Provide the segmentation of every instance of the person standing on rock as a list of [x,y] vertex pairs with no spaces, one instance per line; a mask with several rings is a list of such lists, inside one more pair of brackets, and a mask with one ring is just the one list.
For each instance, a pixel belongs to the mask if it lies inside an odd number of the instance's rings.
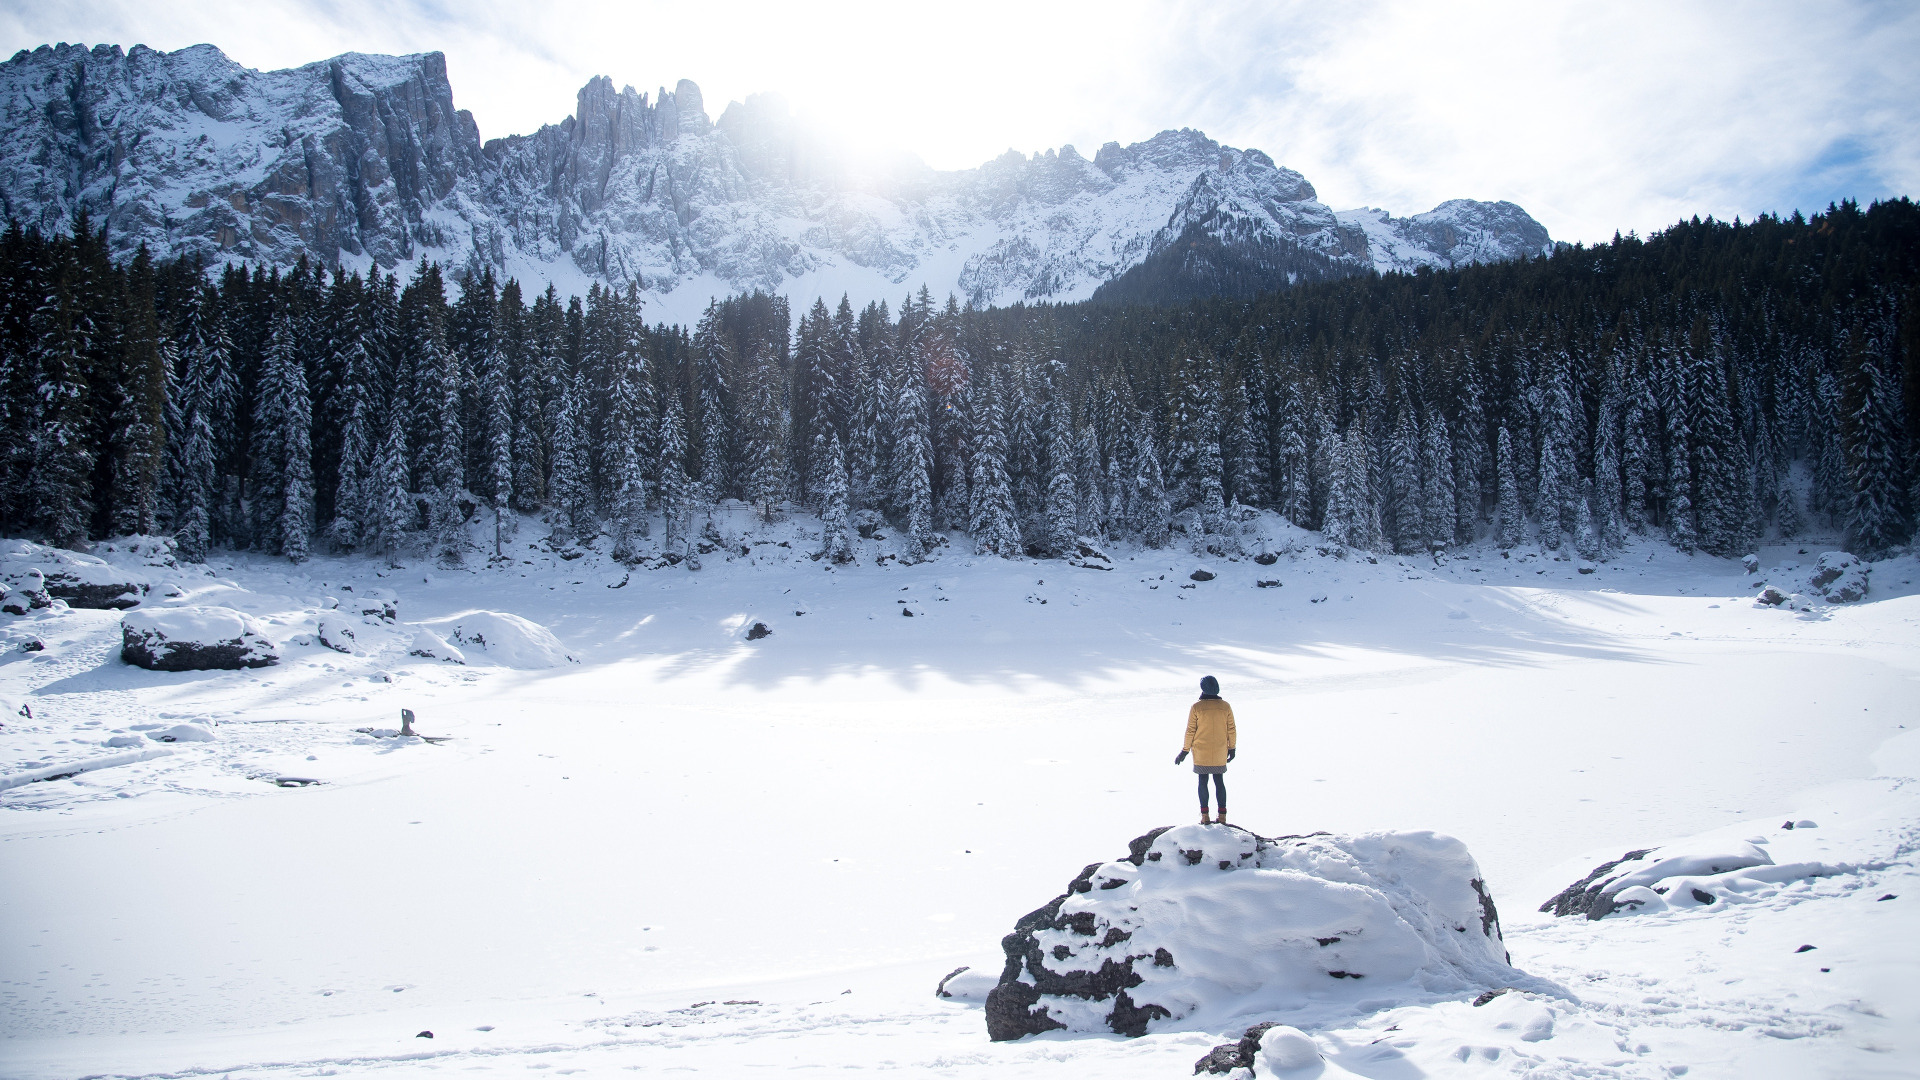
[[1217,823],[1226,824],[1226,792],[1223,775],[1236,753],[1237,736],[1234,716],[1230,705],[1219,696],[1219,684],[1214,676],[1205,676],[1200,681],[1201,697],[1190,707],[1183,748],[1174,760],[1176,765],[1183,763],[1191,752],[1194,760],[1193,768],[1198,777],[1198,791],[1202,825],[1215,823],[1210,815],[1208,781],[1210,776],[1220,809]]

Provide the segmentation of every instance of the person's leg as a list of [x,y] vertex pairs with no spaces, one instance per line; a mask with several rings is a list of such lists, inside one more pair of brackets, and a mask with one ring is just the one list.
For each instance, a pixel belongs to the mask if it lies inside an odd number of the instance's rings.
[[1223,773],[1215,773],[1213,777],[1216,800],[1219,809],[1218,817],[1219,823],[1225,823],[1226,805],[1227,799]]
[[1201,808],[1203,812],[1209,810],[1208,774],[1199,774],[1198,779],[1198,795]]

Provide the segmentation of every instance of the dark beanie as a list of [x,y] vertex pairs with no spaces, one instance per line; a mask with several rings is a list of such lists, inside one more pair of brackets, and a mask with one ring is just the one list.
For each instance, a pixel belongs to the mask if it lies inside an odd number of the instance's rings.
[[1219,685],[1217,679],[1210,675],[1202,678],[1200,682],[1200,688],[1203,695],[1210,696],[1217,696],[1219,693]]

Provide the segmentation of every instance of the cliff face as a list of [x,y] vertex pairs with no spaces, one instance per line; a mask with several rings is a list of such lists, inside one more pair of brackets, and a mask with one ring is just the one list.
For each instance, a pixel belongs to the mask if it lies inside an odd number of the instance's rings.
[[21,52],[0,66],[0,211],[19,223],[64,230],[82,208],[107,229],[113,248],[286,265],[305,255],[327,264],[398,266],[427,256],[463,265],[475,257],[527,280],[640,282],[669,315],[698,310],[710,295],[760,287],[810,301],[813,295],[895,298],[922,285],[978,303],[1080,299],[1159,252],[1203,234],[1229,251],[1283,252],[1327,275],[1502,259],[1551,250],[1545,230],[1512,203],[1449,202],[1428,214],[1398,220],[1373,209],[1334,214],[1300,174],[1186,128],[1125,147],[1109,142],[1090,160],[1069,146],[1028,157],[1010,152],[975,169],[940,173],[906,157],[877,164],[853,159],[797,123],[777,95],[757,95],[712,119],[692,81],[650,96],[596,77],[580,90],[574,115],[531,134],[481,142],[473,116],[456,108],[441,54],[386,57],[353,54],[274,73],[244,69],[207,44],[172,53],[65,45]]
[[164,252],[287,263],[306,253],[330,262],[344,255],[391,264],[465,241],[444,213],[482,166],[473,117],[455,108],[441,55],[394,58],[349,54],[288,71],[260,72],[240,67],[209,45],[174,52],[62,46],[21,53],[0,67],[0,210],[19,222],[60,230],[82,207],[107,228],[116,250],[128,251],[142,243]]

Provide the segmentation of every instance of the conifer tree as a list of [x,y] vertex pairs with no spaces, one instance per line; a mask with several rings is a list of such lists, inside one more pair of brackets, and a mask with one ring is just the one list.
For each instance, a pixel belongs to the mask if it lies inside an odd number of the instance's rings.
[[500,342],[495,341],[482,358],[481,394],[484,410],[489,505],[493,513],[495,558],[504,558],[504,546],[513,531],[511,508],[514,497],[514,415],[511,372]]
[[1409,410],[1404,402],[1400,407],[1389,445],[1388,492],[1389,497],[1388,516],[1391,523],[1391,546],[1395,552],[1405,554],[1423,551],[1427,532],[1424,515],[1423,488],[1419,434]]
[[1445,417],[1436,410],[1429,418],[1425,427],[1421,456],[1423,508],[1422,514],[1424,550],[1429,552],[1444,548],[1453,543],[1455,535],[1456,494],[1454,484],[1454,450]]
[[1878,558],[1906,538],[1908,529],[1905,485],[1901,481],[1901,450],[1905,440],[1897,386],[1889,374],[1892,319],[1876,317],[1852,328],[1846,355],[1848,376],[1843,406],[1846,460],[1851,491],[1846,514],[1846,530],[1851,551],[1868,558]]
[[87,432],[92,420],[85,380],[97,330],[79,259],[70,253],[56,261],[49,284],[32,318],[31,377],[34,394],[27,464],[27,503],[32,509],[32,522],[51,545],[73,548],[85,543],[93,507],[88,489],[94,458]]
[[660,420],[658,474],[658,495],[663,517],[663,541],[669,550],[685,548],[691,536],[695,501],[692,482],[686,473],[687,444],[683,409],[677,394],[669,394]]
[[1497,497],[1496,518],[1496,533],[1499,546],[1503,549],[1509,549],[1518,545],[1524,538],[1525,524],[1519,500],[1517,480],[1515,474],[1512,441],[1507,427],[1503,423],[1498,430],[1496,452]]
[[1132,526],[1144,545],[1151,548],[1165,548],[1169,541],[1169,528],[1172,511],[1152,431],[1152,421],[1143,418],[1136,426],[1134,449],[1134,517]]
[[1621,470],[1616,445],[1616,401],[1610,394],[1602,402],[1595,435],[1594,456],[1594,476],[1589,507],[1596,538],[1596,554],[1591,558],[1605,558],[1620,550],[1624,544],[1621,487]]
[[308,558],[308,543],[313,525],[311,433],[312,414],[305,369],[300,357],[292,314],[283,309],[273,317],[255,407],[253,493],[255,520],[253,535],[263,548],[297,563]]
[[969,489],[969,529],[976,551],[985,555],[1010,557],[1021,553],[1007,468],[1001,397],[997,380],[989,380],[974,415],[975,427],[971,440],[974,448]]
[[815,493],[820,506],[823,529],[822,555],[837,566],[847,564],[856,558],[849,521],[848,494],[843,450],[838,435],[828,427],[823,452],[815,457],[816,478]]
[[1275,500],[1279,513],[1295,525],[1308,527],[1312,519],[1311,477],[1311,460],[1308,435],[1312,418],[1304,400],[1292,378],[1282,378],[1280,382],[1273,453],[1273,465]]
[[415,503],[408,487],[407,440],[402,410],[395,404],[389,406],[384,430],[366,489],[367,524],[361,535],[365,546],[392,559],[403,549],[416,515]]

